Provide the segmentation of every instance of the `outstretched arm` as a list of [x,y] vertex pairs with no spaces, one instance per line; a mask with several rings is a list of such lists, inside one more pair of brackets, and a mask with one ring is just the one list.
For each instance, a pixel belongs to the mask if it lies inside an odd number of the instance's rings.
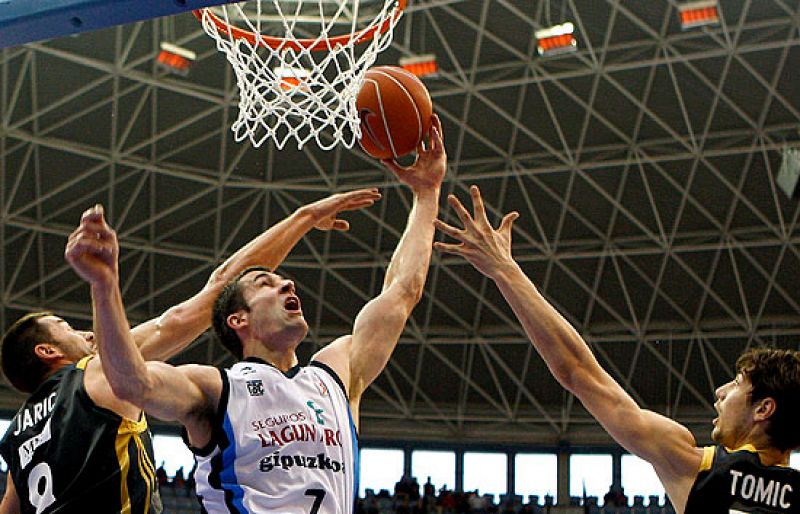
[[441,184],[446,172],[446,157],[439,118],[434,116],[428,149],[421,145],[418,149],[418,159],[411,167],[403,168],[393,161],[384,161],[387,167],[405,184],[413,190],[413,206],[404,232],[387,269],[381,293],[364,307],[356,318],[352,335],[341,338],[319,352],[315,358],[331,366],[340,376],[347,387],[354,416],[357,421],[358,403],[362,393],[385,367],[394,349],[409,316],[422,295],[432,251],[432,242],[435,231],[433,223],[437,216]]
[[452,195],[448,199],[463,225],[462,230],[437,220],[436,227],[459,242],[455,244],[437,242],[434,247],[445,252],[463,256],[479,271],[494,281],[520,321],[527,335],[559,383],[576,396],[615,440],[628,450],[653,464],[676,506],[684,504],[700,464],[701,453],[695,446],[695,441],[688,429],[669,419],[654,412],[642,409],[600,365],[586,343],[572,326],[545,299],[511,255],[511,231],[514,220],[519,216],[514,212],[506,215],[497,230],[493,229],[487,218],[480,192],[475,185],[470,190],[475,216],[469,214],[462,204]]
[[130,330],[119,287],[118,266],[118,244],[115,232],[103,220],[103,209],[99,205],[86,211],[77,230],[70,236],[65,253],[66,259],[79,275],[90,284],[93,302],[95,341],[97,345],[102,372],[96,367],[87,367],[87,391],[95,402],[118,413],[125,412],[125,402],[132,404],[164,420],[176,420],[187,426],[193,444],[203,445],[210,436],[210,413],[216,409],[221,389],[221,379],[216,369],[205,366],[183,366],[176,368],[162,362],[145,362]]
[[318,201],[301,207],[289,216],[251,241],[232,255],[215,270],[202,290],[189,299],[170,308],[159,317],[141,324],[132,329],[134,339],[146,360],[164,360],[176,354],[205,331],[210,326],[213,303],[223,287],[239,273],[250,266],[259,265],[273,268],[277,267],[300,239],[313,228],[324,230],[349,230],[349,222],[337,218],[338,213],[370,206],[381,197],[377,189],[362,189],[333,195]]

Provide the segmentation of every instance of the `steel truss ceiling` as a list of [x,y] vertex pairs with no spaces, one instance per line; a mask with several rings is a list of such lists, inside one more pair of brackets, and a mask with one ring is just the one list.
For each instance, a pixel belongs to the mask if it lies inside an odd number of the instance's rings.
[[[675,1],[411,0],[393,44],[379,62],[392,64],[403,55],[434,52],[442,73],[427,83],[444,123],[450,167],[444,191],[464,198],[470,183],[481,186],[493,219],[513,209],[522,213],[514,231],[514,254],[545,294],[591,343],[601,362],[642,405],[677,418],[707,440],[715,386],[730,378],[736,356],[745,347],[767,345],[798,348],[800,297],[796,278],[800,263],[800,207],[774,185],[784,148],[799,146],[800,92],[791,73],[800,65],[800,6],[787,0],[721,0],[722,25],[686,31],[679,28]],[[228,129],[236,113],[236,79],[189,14],[4,50],[0,56],[0,167],[2,327],[29,309],[52,309],[82,326],[91,323],[88,290],[63,262],[63,246],[84,208],[102,201],[121,238],[123,290],[132,321],[146,320],[200,288],[216,262],[301,204],[337,190],[378,185],[385,199],[369,211],[352,215],[348,235],[313,233],[298,246],[281,270],[297,281],[311,329],[302,357],[348,330],[361,305],[375,294],[410,207],[410,195],[374,162],[357,151],[255,149],[234,143]],[[458,258],[434,256],[425,293],[387,370],[368,393],[361,411],[364,437],[512,443],[600,443],[608,441],[579,404],[554,383],[494,286]],[[537,56],[532,31],[563,21],[575,22],[580,51],[551,58]],[[172,41],[198,52],[198,61],[187,78],[171,76],[153,64],[160,41]],[[176,360],[224,365],[231,359],[206,335]],[[13,409],[21,399],[6,387],[3,406]]]

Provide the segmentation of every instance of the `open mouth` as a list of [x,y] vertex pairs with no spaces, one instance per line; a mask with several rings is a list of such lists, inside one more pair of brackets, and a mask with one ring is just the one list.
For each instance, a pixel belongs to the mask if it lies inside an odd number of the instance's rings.
[[293,296],[289,296],[285,301],[284,306],[287,311],[292,312],[300,312],[300,302],[298,298]]

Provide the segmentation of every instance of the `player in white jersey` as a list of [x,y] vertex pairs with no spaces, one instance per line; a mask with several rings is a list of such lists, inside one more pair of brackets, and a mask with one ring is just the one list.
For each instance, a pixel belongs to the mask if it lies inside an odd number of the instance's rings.
[[[365,390],[384,368],[414,307],[421,298],[429,264],[441,186],[447,166],[439,118],[434,117],[429,144],[419,146],[417,162],[405,169],[392,160],[384,163],[413,193],[413,207],[403,235],[389,264],[381,293],[365,305],[357,317],[351,334],[338,338],[315,354],[309,367],[299,367],[295,350],[309,331],[293,282],[263,268],[246,271],[223,290],[215,306],[214,326],[224,345],[245,362],[223,371],[202,364],[175,367],[159,362],[145,362],[131,339],[118,285],[116,237],[108,226],[98,227],[98,237],[75,241],[66,253],[71,265],[91,284],[95,310],[96,341],[108,381],[116,394],[161,419],[178,421],[185,427],[187,442],[194,448],[200,465],[196,477],[203,504],[208,512],[260,513],[265,512],[328,514],[351,513],[357,488],[357,459],[356,434],[360,399]],[[85,244],[98,246],[87,254]]]
[[[314,513],[324,505],[323,512],[353,512],[357,485],[357,440],[345,390],[336,373],[326,365],[316,361],[305,367],[294,367],[286,373],[256,358],[249,358],[222,372],[228,387],[227,404],[220,432],[208,448],[195,451],[198,466],[196,471],[197,495],[208,512],[249,512]],[[257,491],[247,490],[256,483]],[[225,401],[224,392],[220,408]]]

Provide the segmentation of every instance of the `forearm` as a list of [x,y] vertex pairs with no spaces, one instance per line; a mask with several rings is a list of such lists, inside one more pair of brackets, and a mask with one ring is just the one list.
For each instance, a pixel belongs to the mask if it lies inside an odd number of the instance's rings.
[[308,206],[303,206],[280,222],[274,225],[234,253],[213,272],[209,280],[209,284],[217,283],[226,284],[247,267],[258,265],[273,268],[277,267],[304,235],[312,229],[317,221],[311,213]]
[[493,278],[498,287],[522,325],[526,334],[557,380],[566,388],[572,390],[572,378],[577,372],[599,370],[599,365],[589,348],[574,328],[542,295],[516,262],[510,261],[499,267]]
[[120,290],[117,280],[109,283],[92,285],[92,293],[94,316],[94,334],[104,374],[116,396],[122,399],[130,401],[142,398],[147,390],[147,371],[145,362],[134,341],[125,312]]
[[270,228],[238,250],[215,269],[205,287],[193,297],[169,309],[158,318],[146,322],[134,328],[133,332],[136,342],[144,356],[149,360],[163,360],[175,355],[203,333],[210,325],[214,301],[224,286],[244,270],[257,265],[276,268],[305,234],[313,228],[317,220],[305,206]]
[[414,298],[414,305],[421,296],[425,282],[431,257],[433,236],[435,232],[433,221],[438,216],[439,188],[430,188],[415,193],[414,202],[405,230],[389,264],[384,281],[383,290],[398,286],[407,291],[410,297]]

